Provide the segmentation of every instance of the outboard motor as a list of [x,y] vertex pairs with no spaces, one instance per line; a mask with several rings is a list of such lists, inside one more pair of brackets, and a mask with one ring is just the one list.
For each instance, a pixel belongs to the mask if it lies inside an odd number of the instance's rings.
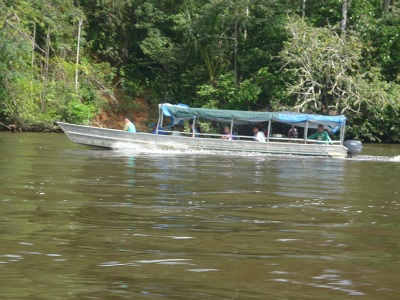
[[344,142],[344,146],[348,149],[347,155],[348,153],[348,157],[356,156],[357,155],[362,152],[362,144],[360,141],[354,140],[347,140]]

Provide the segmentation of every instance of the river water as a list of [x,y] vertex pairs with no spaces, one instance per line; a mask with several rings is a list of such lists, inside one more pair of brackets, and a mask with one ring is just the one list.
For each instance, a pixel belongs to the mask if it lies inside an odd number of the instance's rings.
[[348,160],[225,153],[179,152],[125,150],[117,151],[92,149],[70,142],[64,134],[2,132],[0,139],[0,299],[252,299],[400,299],[400,145],[364,145],[363,156]]

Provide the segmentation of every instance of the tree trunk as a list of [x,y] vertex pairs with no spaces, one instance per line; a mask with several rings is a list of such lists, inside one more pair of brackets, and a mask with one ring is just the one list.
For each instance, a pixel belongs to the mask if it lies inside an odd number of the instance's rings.
[[42,100],[41,105],[41,109],[43,113],[46,111],[47,84],[48,78],[49,62],[50,42],[50,28],[49,26],[46,41],[45,58],[44,73],[43,92]]
[[237,19],[235,22],[235,29],[234,46],[234,70],[235,84],[237,87],[238,83],[237,68],[237,57],[238,39],[238,28]]
[[35,51],[36,29],[36,21],[34,24],[34,28],[32,42],[32,47],[31,64],[31,97],[33,100],[33,89],[35,73],[34,72],[34,65],[35,55]]
[[306,2],[306,0],[302,0],[302,17],[304,20],[305,16]]
[[36,43],[35,45],[36,33],[36,23],[34,23],[34,28],[32,42],[32,51],[31,68],[31,72],[33,72],[34,62],[34,57],[35,47]]
[[[246,8],[246,19],[248,19],[249,15],[249,5],[247,1]],[[247,37],[247,27],[245,27],[244,32],[244,38],[246,41]]]
[[235,85],[238,86],[237,69],[237,56],[238,38],[238,15],[237,0],[235,0],[235,19],[234,38],[234,71]]
[[344,0],[343,3],[342,10],[342,14],[341,29],[342,35],[344,35],[346,34],[347,20],[347,16],[348,10],[350,6],[351,2],[351,0]]
[[83,20],[81,19],[79,19],[78,37],[77,46],[76,63],[76,69],[75,86],[75,91],[77,94],[78,90],[78,82],[79,64],[79,60],[80,46],[80,42],[81,28]]
[[383,11],[387,13],[389,10],[390,4],[390,0],[384,0],[383,9]]

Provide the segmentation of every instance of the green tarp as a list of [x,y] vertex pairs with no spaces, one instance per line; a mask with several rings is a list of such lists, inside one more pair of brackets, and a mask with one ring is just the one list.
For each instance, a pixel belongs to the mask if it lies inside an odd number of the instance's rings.
[[[239,111],[233,110],[211,109],[197,108],[190,108],[173,105],[164,104],[163,109],[164,115],[170,116],[181,119],[197,117],[212,120],[230,123],[233,118],[234,123],[252,123],[265,122],[271,120],[277,119],[280,113],[268,112]],[[165,113],[165,109],[167,109],[169,113]]]
[[310,114],[305,114],[289,112],[263,112],[245,111],[198,108],[190,108],[186,106],[167,104],[160,104],[160,107],[164,116],[174,117],[177,120],[183,120],[197,117],[226,123],[230,123],[233,119],[233,123],[238,125],[243,124],[261,123],[264,122],[273,121],[303,127],[316,128],[318,124],[322,124],[330,131],[337,131],[342,126],[346,125],[346,117],[342,115],[334,116],[330,116]]

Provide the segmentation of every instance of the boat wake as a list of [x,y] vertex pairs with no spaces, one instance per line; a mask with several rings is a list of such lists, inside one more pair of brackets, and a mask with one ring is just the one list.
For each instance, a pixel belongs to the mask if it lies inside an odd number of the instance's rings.
[[183,146],[177,148],[176,145],[172,148],[167,147],[163,147],[156,145],[147,145],[145,146],[141,145],[139,146],[134,144],[122,147],[112,151],[114,152],[123,155],[147,154],[152,155],[207,155],[231,156],[233,155],[243,157],[266,156],[272,156],[265,153],[258,153],[244,152],[232,151],[210,150],[194,149]]
[[[247,157],[258,157],[290,159],[296,158],[305,160],[310,159],[310,160],[321,159],[332,159],[327,157],[317,156],[305,156],[282,154],[254,153],[250,152],[206,150],[188,148],[184,144],[177,148],[176,143],[173,147],[163,146],[152,144],[146,144],[120,143],[115,150],[92,149],[83,151],[93,156],[100,157],[120,156],[122,157],[140,155],[160,155],[164,156],[169,155],[169,156],[184,155],[203,155],[224,156]],[[400,155],[394,156],[357,155],[351,158],[347,158],[343,161],[360,161],[358,162],[367,161],[392,162],[400,162]]]
[[352,158],[349,158],[349,160],[360,161],[373,161],[390,162],[400,162],[400,155],[394,156],[382,156],[364,155],[360,155]]
[[[186,147],[182,147],[178,149],[161,148],[155,145],[149,145],[145,147],[142,146],[132,145],[132,147],[119,148],[118,150],[113,150],[123,156],[126,155],[138,154],[179,155],[213,155],[224,156],[247,157],[272,157],[287,158],[294,159],[292,158],[313,159],[332,159],[327,157],[317,156],[303,156],[297,155],[279,154],[259,153],[255,153],[232,151],[223,151],[207,150],[191,149]],[[369,161],[392,162],[400,162],[400,155],[396,156],[385,156],[363,155],[359,155],[351,158],[346,158],[345,161]]]

